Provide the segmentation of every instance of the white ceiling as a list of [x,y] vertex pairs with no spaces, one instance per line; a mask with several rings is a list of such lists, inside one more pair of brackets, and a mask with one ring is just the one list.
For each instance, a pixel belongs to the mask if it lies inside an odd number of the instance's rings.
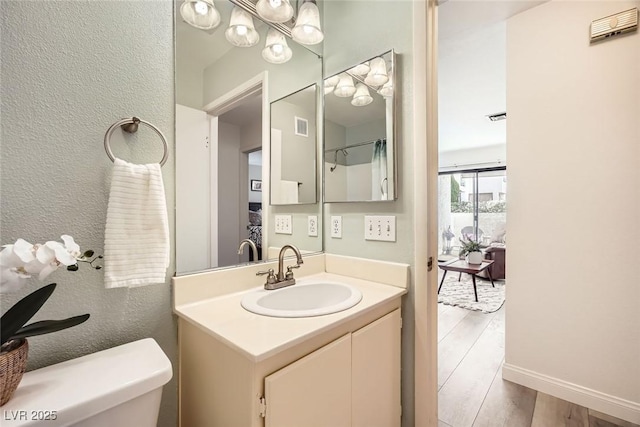
[[506,21],[509,17],[543,3],[542,1],[520,1],[450,0],[439,6],[439,66],[438,73],[439,121],[439,141],[440,151],[451,151],[471,149],[506,143],[506,121],[490,122],[486,115],[506,111]]

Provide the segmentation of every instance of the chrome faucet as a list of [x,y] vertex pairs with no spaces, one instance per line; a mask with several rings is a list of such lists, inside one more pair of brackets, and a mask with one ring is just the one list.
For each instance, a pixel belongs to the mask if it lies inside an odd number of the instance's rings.
[[[257,272],[256,275],[261,275],[268,274],[264,288],[267,290],[273,290],[288,286],[295,284],[295,279],[293,275],[292,269],[299,268],[303,261],[301,254],[297,247],[292,245],[285,245],[280,249],[278,260],[278,271],[276,276],[273,269]],[[293,250],[297,259],[295,265],[287,266],[286,275],[283,271],[284,255],[287,249]]]
[[255,244],[252,240],[248,239],[243,239],[240,243],[240,245],[238,249],[238,255],[242,255],[243,253],[244,247],[245,245],[249,245],[251,249],[251,253],[253,254],[253,260],[256,261],[258,260],[258,253],[257,248]]

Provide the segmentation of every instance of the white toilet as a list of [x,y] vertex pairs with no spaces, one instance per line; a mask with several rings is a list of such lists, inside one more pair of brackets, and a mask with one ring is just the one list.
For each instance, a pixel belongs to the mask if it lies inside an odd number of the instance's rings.
[[156,427],[163,386],[172,378],[171,362],[153,339],[147,338],[25,373],[21,382],[12,399],[2,407],[0,425],[5,426],[25,426],[124,427]]

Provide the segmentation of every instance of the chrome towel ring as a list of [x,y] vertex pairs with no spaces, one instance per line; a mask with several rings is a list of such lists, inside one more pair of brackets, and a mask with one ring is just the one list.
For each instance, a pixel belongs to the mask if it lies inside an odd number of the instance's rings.
[[143,124],[151,128],[162,140],[164,150],[164,154],[162,158],[159,162],[161,166],[165,164],[168,158],[169,152],[167,140],[161,131],[157,127],[150,123],[137,117],[133,117],[131,118],[125,118],[118,121],[111,125],[105,134],[104,143],[105,150],[111,161],[115,161],[115,157],[110,147],[110,138],[115,129],[119,126],[125,131],[129,133],[135,133],[138,128],[138,124]]

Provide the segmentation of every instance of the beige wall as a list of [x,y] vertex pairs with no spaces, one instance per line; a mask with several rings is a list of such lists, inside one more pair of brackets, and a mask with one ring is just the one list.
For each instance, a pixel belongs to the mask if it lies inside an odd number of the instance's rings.
[[636,2],[605,2],[551,1],[508,20],[507,65],[509,219],[508,232],[509,256],[507,262],[508,279],[505,377],[593,408],[640,423],[640,272],[637,268],[636,246],[639,240],[640,182],[640,32],[589,45],[588,36],[589,24],[593,20],[640,5]]
[[[173,29],[172,2],[153,2],[123,1],[1,1],[0,6],[2,144],[0,148],[2,204],[0,210],[1,244],[9,244],[22,237],[33,243],[57,239],[62,234],[71,234],[83,248],[103,252],[107,203],[112,165],[103,148],[103,137],[108,127],[120,118],[136,115],[158,126],[168,138],[171,156],[162,169],[168,206],[174,206],[174,160]],[[103,273],[81,266],[78,272],[56,271],[42,283],[32,278],[25,288],[14,294],[1,295],[1,312],[44,283],[58,282],[58,288],[33,320],[58,319],[89,312],[91,317],[86,323],[68,330],[29,339],[29,370],[147,337],[157,340],[176,368],[176,330],[172,315],[170,279],[175,265],[169,268],[166,283],[131,289],[104,289]],[[123,141],[119,131],[114,133],[111,147],[117,156],[134,163],[158,162],[162,155],[162,147],[155,134],[143,126],[139,132]],[[167,427],[176,425],[176,388],[173,380],[164,389],[159,426]],[[174,239],[173,209],[168,209],[172,243]]]

